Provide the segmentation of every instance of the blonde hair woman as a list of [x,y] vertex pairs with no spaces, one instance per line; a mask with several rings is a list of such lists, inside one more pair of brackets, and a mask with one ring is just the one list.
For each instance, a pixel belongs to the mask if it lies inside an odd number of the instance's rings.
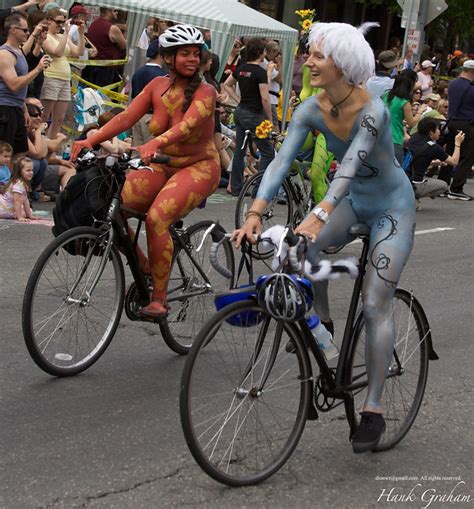
[[68,106],[71,100],[71,68],[67,58],[71,57],[78,58],[84,53],[84,32],[85,24],[78,26],[79,41],[76,46],[69,37],[69,32],[72,20],[66,20],[64,11],[57,9],[52,9],[47,12],[48,34],[43,44],[43,48],[52,59],[50,67],[44,71],[44,81],[40,97],[44,107],[43,120],[47,122],[51,116],[51,122],[48,132],[48,138],[55,139],[60,130],[65,117]]

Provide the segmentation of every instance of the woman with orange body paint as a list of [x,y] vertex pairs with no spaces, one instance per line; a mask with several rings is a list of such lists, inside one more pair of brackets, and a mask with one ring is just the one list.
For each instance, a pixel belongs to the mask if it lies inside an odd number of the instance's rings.
[[173,253],[173,243],[168,227],[197,207],[217,188],[220,177],[220,167],[219,156],[214,143],[214,115],[216,92],[212,86],[201,82],[199,71],[203,38],[198,30],[188,25],[175,25],[164,32],[160,37],[160,50],[170,71],[169,77],[158,77],[149,83],[124,112],[118,115],[89,139],[74,143],[72,156],[74,160],[83,148],[89,148],[128,129],[144,115],[153,109],[149,129],[156,138],[136,148],[145,164],[158,152],[172,158],[169,165],[150,164],[154,171],[142,170],[129,172],[122,194],[123,205],[147,214],[146,226],[149,262],[141,252],[137,252],[143,270],[152,274],[153,290],[150,304],[140,310],[143,317],[160,318],[167,314],[166,293]]

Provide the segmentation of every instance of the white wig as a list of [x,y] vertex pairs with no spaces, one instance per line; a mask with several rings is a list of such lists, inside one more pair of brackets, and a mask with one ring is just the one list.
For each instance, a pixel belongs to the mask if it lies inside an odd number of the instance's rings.
[[357,28],[349,24],[332,22],[332,23],[317,22],[312,25],[310,31],[308,40],[309,46],[318,46],[326,58],[331,56],[337,68],[343,73],[344,79],[348,82],[357,86],[365,84],[369,77],[373,76],[375,72],[375,61],[374,54],[364,35],[369,29],[375,26],[379,26],[379,23],[365,23]]

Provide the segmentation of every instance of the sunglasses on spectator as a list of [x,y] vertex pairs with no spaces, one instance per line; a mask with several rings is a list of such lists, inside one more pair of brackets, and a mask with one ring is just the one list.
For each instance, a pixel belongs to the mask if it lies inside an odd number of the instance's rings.
[[28,115],[32,118],[37,118],[41,117],[41,113],[39,112],[34,112],[36,113],[31,113]]
[[23,28],[16,26],[11,27],[14,28],[15,28],[24,32],[25,34],[30,33],[30,32],[29,28]]
[[64,18],[63,20],[59,20],[53,19],[51,20],[54,21],[57,25],[61,25],[65,23],[65,22]]

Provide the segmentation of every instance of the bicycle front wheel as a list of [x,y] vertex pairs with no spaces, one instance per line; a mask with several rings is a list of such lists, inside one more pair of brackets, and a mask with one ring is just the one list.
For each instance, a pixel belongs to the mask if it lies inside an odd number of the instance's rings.
[[[204,471],[218,481],[231,486],[241,486],[259,483],[273,474],[287,461],[297,444],[304,428],[312,393],[311,370],[307,353],[296,327],[275,321],[251,300],[235,303],[224,308],[203,328],[191,350],[183,371],[180,398],[180,413],[185,438],[192,454]],[[287,353],[284,346],[291,339],[295,344],[296,354]]]
[[207,229],[212,225],[214,221],[203,221],[192,225],[179,234],[190,254],[176,242],[167,294],[167,302],[170,309],[166,319],[160,322],[160,329],[166,344],[175,352],[182,355],[187,354],[204,323],[215,314],[214,298],[217,293],[225,291],[232,287],[234,283],[234,258],[232,246],[229,241],[225,241],[220,248],[218,254],[218,262],[232,273],[231,279],[226,279],[210,265],[209,254],[212,238],[208,235],[200,251],[196,252]]
[[[394,295],[392,311],[395,328],[395,346],[389,371],[384,387],[382,397],[383,416],[386,422],[386,430],[375,450],[380,451],[390,449],[403,439],[415,420],[423,398],[428,375],[429,349],[428,340],[430,332],[424,313],[420,305],[409,292],[397,288]],[[362,311],[356,321],[355,334],[353,338],[351,357],[351,368],[348,378],[349,383],[359,384],[367,381],[367,373],[365,361],[365,321]],[[355,389],[353,393],[355,400],[356,416],[366,397],[367,387],[365,383],[363,388]]]
[[124,295],[124,272],[119,253],[113,246],[108,257],[103,257],[107,247],[108,235],[95,228],[85,227],[78,227],[65,232],[52,241],[39,257],[28,280],[23,301],[22,318],[23,333],[27,348],[32,358],[39,367],[48,373],[57,376],[67,376],[74,375],[90,367],[105,351],[114,335],[121,317]]
[[[262,225],[263,231],[277,224],[295,226],[293,223],[293,204],[289,187],[288,182],[285,180],[276,197],[268,203],[262,216]],[[260,172],[247,179],[238,198],[235,213],[235,225],[238,230],[245,223],[247,213],[256,196],[260,184],[263,177],[263,172]],[[274,249],[264,249],[260,246],[256,247],[252,245],[252,257],[259,259],[266,259],[272,256]]]

